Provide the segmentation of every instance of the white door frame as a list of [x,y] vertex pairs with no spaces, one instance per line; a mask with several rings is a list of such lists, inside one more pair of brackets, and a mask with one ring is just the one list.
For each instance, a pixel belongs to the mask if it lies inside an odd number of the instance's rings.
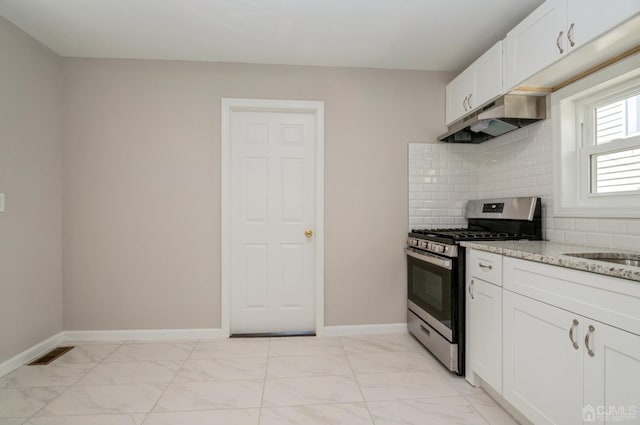
[[232,112],[237,111],[264,112],[292,112],[313,114],[316,120],[315,155],[316,183],[316,205],[314,231],[315,255],[315,311],[316,319],[315,331],[317,336],[322,336],[324,332],[324,101],[274,100],[229,98],[222,98],[221,105],[221,258],[221,331],[227,338],[230,334],[231,296],[230,276],[231,272],[231,188],[231,144],[230,123]]

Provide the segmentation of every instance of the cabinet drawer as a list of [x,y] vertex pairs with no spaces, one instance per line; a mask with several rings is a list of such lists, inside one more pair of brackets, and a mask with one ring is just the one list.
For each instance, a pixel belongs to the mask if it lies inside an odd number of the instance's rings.
[[502,256],[497,254],[476,250],[471,250],[467,263],[468,267],[468,272],[471,276],[497,285],[502,286]]
[[640,286],[638,282],[582,271],[507,257],[504,261],[504,289],[520,294],[630,332],[640,336]]

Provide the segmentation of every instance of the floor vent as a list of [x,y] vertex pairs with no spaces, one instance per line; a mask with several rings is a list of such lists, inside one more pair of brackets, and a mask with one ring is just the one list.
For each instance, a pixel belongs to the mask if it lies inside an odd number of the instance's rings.
[[28,364],[29,366],[38,365],[47,365],[53,361],[67,352],[74,348],[73,346],[69,346],[65,347],[58,347],[53,349],[47,353]]
[[285,332],[276,332],[254,333],[239,333],[231,334],[229,338],[251,338],[274,337],[281,337],[304,336],[316,336],[315,331],[289,331]]

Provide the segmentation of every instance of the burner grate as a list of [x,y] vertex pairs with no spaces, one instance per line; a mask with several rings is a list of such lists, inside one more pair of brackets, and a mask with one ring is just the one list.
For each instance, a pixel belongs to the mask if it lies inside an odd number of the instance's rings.
[[429,240],[435,237],[446,238],[452,241],[471,240],[502,240],[525,239],[536,239],[535,235],[522,233],[499,232],[478,230],[460,229],[413,229],[411,233],[416,237]]

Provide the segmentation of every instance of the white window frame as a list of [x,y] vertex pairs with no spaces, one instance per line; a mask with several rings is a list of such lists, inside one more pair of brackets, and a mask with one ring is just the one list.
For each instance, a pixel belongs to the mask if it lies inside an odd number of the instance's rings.
[[640,217],[640,192],[636,191],[607,193],[603,194],[591,193],[591,154],[619,150],[637,145],[640,137],[636,136],[595,146],[595,137],[584,128],[593,128],[593,115],[590,111],[597,107],[626,94],[632,95],[640,90],[640,54],[636,54],[607,67],[576,82],[552,94],[550,99],[552,118],[552,139],[554,150],[554,215],[561,217],[599,217],[636,218]]
[[591,192],[596,181],[593,171],[593,155],[616,152],[640,147],[640,134],[623,139],[614,140],[600,145],[596,145],[595,124],[595,112],[597,108],[610,104],[616,101],[635,96],[640,94],[640,78],[635,78],[631,87],[628,81],[611,88],[605,89],[605,93],[599,93],[594,96],[576,101],[578,123],[583,123],[579,137],[581,138],[580,145],[581,176],[580,180],[582,193],[589,198],[598,197],[614,198],[618,196],[628,196],[639,193],[636,191],[599,193]]

